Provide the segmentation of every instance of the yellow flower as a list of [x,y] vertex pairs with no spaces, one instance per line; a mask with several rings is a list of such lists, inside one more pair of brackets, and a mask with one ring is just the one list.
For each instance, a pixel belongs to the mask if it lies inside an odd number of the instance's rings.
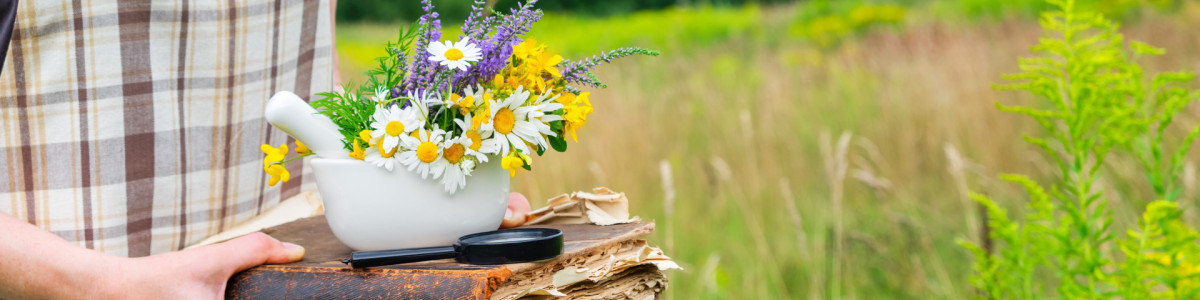
[[577,135],[577,130],[586,124],[587,115],[594,112],[589,100],[590,93],[584,92],[577,96],[571,93],[567,93],[555,100],[564,105],[563,121],[564,121],[563,133],[571,136],[574,141],[578,142]]
[[522,58],[531,57],[537,55],[541,53],[542,49],[544,49],[543,45],[538,44],[536,38],[530,38],[513,47],[513,55]]
[[296,140],[296,147],[295,152],[300,155],[307,155],[312,153],[312,151],[304,144],[300,141]]
[[501,164],[503,168],[509,171],[510,177],[515,177],[517,170],[523,168],[525,161],[520,157],[527,157],[518,152],[514,151],[508,156],[506,156],[502,159]]
[[265,153],[266,155],[264,159],[264,170],[272,163],[280,162],[285,159],[289,151],[286,144],[281,144],[279,148],[274,148],[267,144],[264,144],[260,146],[261,151]]
[[468,94],[464,97],[461,97],[457,94],[452,94],[451,99],[455,106],[459,108],[461,114],[466,114],[472,110],[475,106],[475,99],[474,95]]
[[492,112],[486,108],[480,110],[479,114],[476,114],[470,118],[470,130],[477,131],[479,130],[479,126],[486,124],[491,121],[492,117]]
[[370,147],[371,135],[372,130],[368,129],[366,129],[359,132],[359,137],[363,142],[368,144]]
[[359,145],[359,141],[360,140],[356,139],[352,142],[353,149],[354,151],[348,154],[348,156],[359,160],[364,160],[365,156],[365,152],[363,148]]
[[555,99],[553,100],[563,105],[564,107],[570,105],[574,103],[576,99],[576,95],[574,93],[566,92],[568,93],[564,93]]
[[279,181],[287,182],[290,178],[290,174],[286,168],[283,164],[270,164],[266,169],[266,173],[271,176],[268,185],[272,186],[276,185]]
[[550,74],[555,78],[563,76],[555,66],[563,61],[563,56],[555,54],[553,55],[546,53],[541,54],[534,65],[538,68],[538,72],[544,71]]
[[504,77],[500,74],[496,74],[492,80],[492,84],[493,88],[497,88],[497,89],[501,88],[504,84]]
[[351,141],[353,151],[348,154],[349,157],[360,160],[364,160],[366,155],[365,150],[359,143],[365,144],[368,148],[371,147],[371,137],[370,135],[372,131],[371,129],[366,129],[359,132],[358,137]]
[[517,169],[524,167],[524,163],[520,158],[509,156],[504,156],[504,160],[500,160],[500,167],[504,167],[504,169],[509,170],[509,174],[510,178],[517,175]]

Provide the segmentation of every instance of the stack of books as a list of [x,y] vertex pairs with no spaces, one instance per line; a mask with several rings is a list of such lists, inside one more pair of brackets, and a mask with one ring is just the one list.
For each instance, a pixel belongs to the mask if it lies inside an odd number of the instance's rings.
[[227,286],[226,297],[231,299],[322,298],[402,298],[507,299],[530,298],[651,299],[666,290],[668,280],[662,271],[679,268],[661,250],[649,246],[641,238],[653,232],[655,227],[653,222],[633,222],[603,226],[587,224],[547,224],[529,226],[561,229],[564,233],[564,254],[555,258],[536,262],[501,265],[468,265],[449,260],[443,260],[361,269],[352,269],[339,261],[350,257],[352,250],[344,246],[334,237],[323,216],[315,216],[262,230],[268,234],[282,241],[295,243],[305,247],[307,252],[303,260],[292,264],[259,266],[235,275]]

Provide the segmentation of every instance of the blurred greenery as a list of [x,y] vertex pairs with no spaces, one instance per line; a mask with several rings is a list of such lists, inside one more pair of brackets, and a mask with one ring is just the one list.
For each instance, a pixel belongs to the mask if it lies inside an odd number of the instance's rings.
[[[795,0],[546,0],[538,2],[537,7],[548,12],[566,13],[585,16],[606,16],[626,14],[644,10],[654,10],[677,6],[738,6],[746,4],[779,3],[793,2]],[[423,13],[420,1],[414,0],[399,1],[391,0],[355,0],[338,2],[337,17],[339,21],[354,22],[379,22],[388,23],[404,20],[414,20]],[[470,10],[471,0],[435,1],[434,4],[444,24],[464,20]],[[504,12],[525,2],[524,0],[497,0],[495,4],[495,10]]]
[[[965,299],[975,294],[969,284],[971,255],[955,244],[956,237],[979,242],[983,219],[965,191],[986,192],[1007,208],[1024,204],[1019,188],[994,180],[996,173],[1023,173],[1042,180],[1055,171],[1022,142],[1022,135],[1038,125],[997,111],[993,104],[1001,99],[1007,104],[1031,103],[1029,97],[991,89],[1003,74],[1016,72],[1017,61],[1039,39],[1036,12],[1044,6],[1037,0],[841,0],[772,4],[736,1],[611,1],[611,8],[590,7],[603,1],[545,1],[539,5],[549,11],[529,35],[570,59],[625,45],[660,49],[663,56],[629,58],[601,68],[597,73],[611,88],[590,90],[595,111],[569,151],[537,158],[535,171],[518,174],[512,188],[529,196],[535,206],[560,193],[606,186],[626,193],[633,203],[632,212],[659,225],[649,243],[660,246],[686,269],[670,273],[667,299],[772,299],[776,298],[911,299]],[[1146,61],[1147,71],[1200,66],[1195,43],[1200,37],[1200,4],[1194,1],[1096,0],[1086,4],[1126,23],[1125,35],[1168,49],[1167,55]],[[378,2],[369,0],[349,4],[383,12],[384,18],[338,18],[337,47],[343,78],[357,82],[383,47],[411,17]],[[1135,162],[1115,157],[1107,162],[1116,170],[1104,187],[1125,200],[1110,204],[1120,229],[1135,224],[1147,189]],[[1199,111],[1192,107],[1179,117],[1184,124],[1200,124]],[[457,38],[457,21],[445,20],[445,38]],[[1200,192],[1189,184],[1183,199],[1196,199]],[[439,10],[465,6],[440,1]],[[339,2],[339,17],[350,7]]]

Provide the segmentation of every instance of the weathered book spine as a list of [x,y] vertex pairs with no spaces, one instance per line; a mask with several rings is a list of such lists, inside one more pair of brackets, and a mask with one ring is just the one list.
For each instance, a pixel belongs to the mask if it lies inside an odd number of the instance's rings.
[[226,292],[226,299],[337,299],[341,298],[392,299],[489,299],[498,286],[513,274],[505,267],[482,267],[478,269],[456,269],[452,270],[422,269],[373,269],[357,270],[348,268],[327,267],[273,266],[269,265],[254,268],[237,274],[230,279]]

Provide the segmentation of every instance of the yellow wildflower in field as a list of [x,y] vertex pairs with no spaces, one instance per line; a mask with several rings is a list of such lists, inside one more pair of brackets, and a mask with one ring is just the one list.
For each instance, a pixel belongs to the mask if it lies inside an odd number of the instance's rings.
[[1200,280],[1194,278],[1200,274],[1200,264],[1189,260],[1181,254],[1152,253],[1145,255],[1147,259],[1156,262],[1171,272],[1175,277],[1180,279],[1175,284],[1174,290],[1180,291],[1185,290],[1193,290],[1200,286]]

